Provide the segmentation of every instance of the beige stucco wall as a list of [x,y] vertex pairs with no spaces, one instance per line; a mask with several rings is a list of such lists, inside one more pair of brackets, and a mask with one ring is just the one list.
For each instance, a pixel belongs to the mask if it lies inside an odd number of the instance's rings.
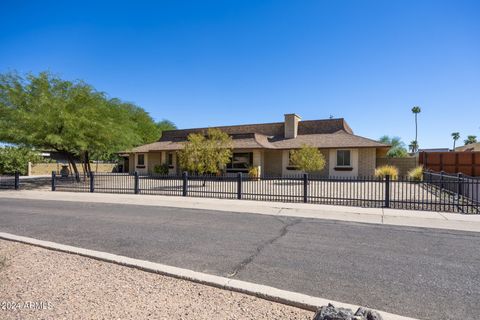
[[[358,176],[359,168],[359,149],[351,149],[347,148],[343,149],[331,149],[329,152],[329,175],[335,177],[354,177]],[[350,158],[351,156],[350,162],[352,169],[351,171],[345,171],[335,170],[337,163],[337,150],[350,150]]]
[[283,154],[282,150],[265,150],[264,153],[264,174],[268,176],[281,176],[282,174],[282,158]]
[[135,169],[135,154],[131,153],[129,155],[129,173],[134,173]]
[[375,171],[376,165],[376,149],[374,148],[360,148],[359,151],[358,171],[358,175],[364,177],[373,176]]
[[[32,176],[45,175],[49,175],[54,171],[58,174],[64,164],[58,163],[37,163],[35,164],[31,164],[30,169],[29,175]],[[103,173],[108,172],[106,173],[112,172],[116,164],[104,163],[98,164],[98,168],[96,164],[92,163],[90,168],[95,172]],[[83,170],[81,164],[77,164],[77,168],[81,173]],[[69,168],[70,171],[70,165]]]
[[154,167],[161,164],[161,152],[149,152],[148,155],[147,168],[149,173],[154,173]]

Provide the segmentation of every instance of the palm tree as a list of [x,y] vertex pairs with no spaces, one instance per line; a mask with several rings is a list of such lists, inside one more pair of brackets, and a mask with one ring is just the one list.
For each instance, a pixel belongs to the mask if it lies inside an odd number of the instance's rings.
[[393,158],[402,157],[407,157],[408,153],[406,149],[404,144],[399,137],[390,137],[387,135],[383,135],[379,140],[379,142],[386,144],[391,146],[388,152],[387,153],[387,157]]
[[477,136],[473,135],[469,135],[466,140],[464,140],[465,145],[476,143],[477,143]]
[[453,132],[451,135],[453,139],[453,151],[455,151],[456,145],[456,141],[460,139],[460,133],[458,132]]
[[416,140],[414,140],[409,144],[409,148],[413,154],[414,153],[418,150],[418,144]]
[[417,149],[411,152],[415,152],[418,150],[418,128],[417,115],[421,112],[421,108],[418,106],[414,106],[411,111],[415,116],[415,137],[416,147]]

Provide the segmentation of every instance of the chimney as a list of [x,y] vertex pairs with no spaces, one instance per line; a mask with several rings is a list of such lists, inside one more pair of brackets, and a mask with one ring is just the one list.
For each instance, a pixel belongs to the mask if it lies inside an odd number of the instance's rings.
[[294,114],[285,114],[284,117],[285,117],[284,128],[284,134],[285,138],[289,139],[296,138],[298,133],[298,124],[301,119],[298,115]]

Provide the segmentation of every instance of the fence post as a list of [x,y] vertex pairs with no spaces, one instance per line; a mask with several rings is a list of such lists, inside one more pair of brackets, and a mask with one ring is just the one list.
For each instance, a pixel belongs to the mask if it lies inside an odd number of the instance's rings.
[[240,171],[237,175],[237,199],[242,199],[242,174]]
[[187,173],[186,171],[182,173],[183,186],[182,191],[182,196],[186,197],[188,194],[188,171]]
[[135,194],[139,194],[139,176],[137,171],[135,171],[134,174],[134,192]]
[[94,172],[90,172],[90,192],[93,193],[94,191]]
[[303,202],[306,203],[308,202],[308,175],[309,174],[305,173],[303,175]]
[[458,173],[457,176],[457,205],[460,210],[460,199],[463,192],[462,185],[462,173]]
[[19,189],[19,172],[17,171],[15,172],[14,181],[14,189],[17,190]]
[[56,191],[56,172],[54,171],[52,171],[51,189],[52,191]]
[[444,186],[444,171],[441,171],[440,174],[440,189],[443,190]]
[[386,208],[390,208],[390,175],[386,175],[385,178],[385,206]]

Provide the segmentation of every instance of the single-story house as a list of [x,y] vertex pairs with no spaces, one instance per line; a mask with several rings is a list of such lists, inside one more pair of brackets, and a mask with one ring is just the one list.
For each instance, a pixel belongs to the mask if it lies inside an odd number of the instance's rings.
[[480,143],[471,143],[473,144],[469,144],[455,148],[455,151],[460,152],[476,152],[480,151]]
[[[331,119],[302,121],[297,114],[286,114],[283,122],[227,126],[215,127],[231,135],[233,142],[233,156],[225,171],[230,173],[241,172],[247,172],[250,167],[259,167],[261,174],[267,176],[285,176],[302,173],[290,164],[290,150],[298,149],[305,145],[316,147],[321,151],[326,160],[326,165],[320,174],[324,176],[352,177],[357,176],[370,176],[374,174],[377,156],[383,156],[387,151],[389,146],[367,138],[355,135],[344,119]],[[134,148],[128,152],[128,161],[125,165],[129,172],[135,171],[142,173],[153,172],[155,165],[167,164],[171,174],[180,173],[177,152],[183,148],[189,134],[194,133],[205,132],[208,128],[189,129],[164,131],[159,141]]]

